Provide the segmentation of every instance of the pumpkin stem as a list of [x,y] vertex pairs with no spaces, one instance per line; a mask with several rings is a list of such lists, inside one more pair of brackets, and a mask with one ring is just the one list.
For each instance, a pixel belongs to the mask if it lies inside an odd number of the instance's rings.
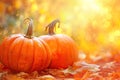
[[55,28],[57,23],[58,23],[58,27],[60,27],[60,21],[61,20],[57,19],[51,22],[51,23],[46,26],[45,31],[49,30],[48,31],[48,33],[51,35],[56,34],[54,32],[54,28]]
[[29,18],[27,18],[23,21],[26,22],[27,20],[28,24],[28,27],[27,32],[25,36],[27,38],[32,38],[33,30],[33,20]]

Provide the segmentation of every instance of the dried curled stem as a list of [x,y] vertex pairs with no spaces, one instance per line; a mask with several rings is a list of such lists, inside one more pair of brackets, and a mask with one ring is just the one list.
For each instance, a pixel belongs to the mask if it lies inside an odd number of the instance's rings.
[[32,38],[33,30],[33,20],[29,18],[26,18],[24,21],[24,22],[28,22],[28,27],[27,32],[25,36],[25,37],[30,38]]
[[60,27],[60,21],[61,20],[57,19],[53,21],[45,27],[45,31],[49,31],[47,32],[51,35],[56,34],[54,32],[54,28],[55,28],[57,23],[58,23],[58,27]]

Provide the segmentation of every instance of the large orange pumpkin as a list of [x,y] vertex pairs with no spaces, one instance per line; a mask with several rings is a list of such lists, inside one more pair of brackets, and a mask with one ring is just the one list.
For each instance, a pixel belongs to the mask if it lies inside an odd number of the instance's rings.
[[48,67],[51,60],[51,54],[50,50],[48,46],[42,39],[38,39],[37,37],[33,37],[32,34],[32,26],[33,28],[32,24],[33,24],[31,19],[27,18],[26,20],[27,20],[31,21],[29,22],[29,26],[27,32],[27,34],[26,35],[20,34],[15,34],[8,37],[4,39],[1,45],[0,46],[0,60],[4,65],[13,70],[16,71],[31,72],[36,70],[39,71],[43,69]]
[[54,28],[56,25],[56,23],[59,23],[58,27],[60,26],[60,22],[57,18],[57,20],[55,20],[49,24],[46,28],[47,31],[48,29],[49,34],[45,36],[46,35],[40,36],[40,39],[43,39],[49,46],[52,52],[52,59],[51,63],[49,67],[52,68],[66,68],[74,63],[78,58],[78,49],[76,45],[76,44],[73,39],[68,36],[64,34],[55,34],[54,32]]

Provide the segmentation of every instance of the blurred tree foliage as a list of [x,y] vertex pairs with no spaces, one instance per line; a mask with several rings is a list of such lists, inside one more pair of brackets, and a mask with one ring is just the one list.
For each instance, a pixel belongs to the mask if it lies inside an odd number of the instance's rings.
[[112,49],[118,50],[116,51],[119,52],[120,42],[120,14],[119,16],[120,10],[120,1],[118,0],[72,0],[74,1],[66,0],[0,0],[0,42],[6,36],[16,33],[25,33],[25,32],[27,28],[25,24],[23,22],[24,19],[28,17],[32,18],[34,22],[34,34],[35,36],[39,36],[45,34],[47,34],[48,33],[44,31],[44,27],[53,20],[57,18],[59,18],[61,22],[61,29],[57,29],[56,32],[57,33],[63,33],[70,36],[75,40],[79,47],[81,51],[82,51],[89,54],[90,53],[96,54],[97,53],[100,51],[108,50],[112,51]]

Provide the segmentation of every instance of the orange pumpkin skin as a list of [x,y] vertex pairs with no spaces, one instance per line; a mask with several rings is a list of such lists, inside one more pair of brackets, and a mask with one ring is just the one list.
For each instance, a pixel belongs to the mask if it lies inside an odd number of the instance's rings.
[[65,35],[61,34],[57,34],[55,35],[51,35],[53,36],[49,35],[39,37],[41,38],[48,44],[51,49],[52,55],[52,60],[50,66],[50,68],[66,68],[71,65],[76,61],[78,56],[78,52],[77,47],[74,41],[69,37]]
[[[78,58],[78,50],[77,46],[73,40],[73,39],[66,35],[62,34],[51,34],[53,35],[40,36],[40,39],[43,39],[49,46],[51,50],[52,54],[52,59],[51,63],[49,67],[52,68],[66,68],[74,63]],[[52,24],[51,22],[52,26],[49,27],[52,27],[53,26],[53,22]],[[51,32],[53,31],[48,31]]]
[[0,60],[4,65],[13,70],[18,72],[19,71],[28,72],[37,71],[35,70],[39,71],[44,69],[48,67],[50,63],[51,59],[51,54],[50,50],[48,46],[43,40],[39,39],[36,37],[28,38],[21,34],[15,34],[17,35],[13,35],[9,37],[5,38],[0,46]]

